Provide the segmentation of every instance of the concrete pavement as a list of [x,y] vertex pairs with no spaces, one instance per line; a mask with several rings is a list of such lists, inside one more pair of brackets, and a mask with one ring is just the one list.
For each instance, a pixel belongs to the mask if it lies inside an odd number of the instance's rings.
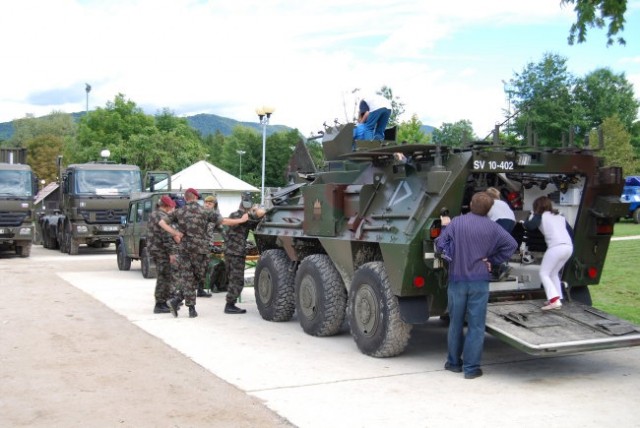
[[256,307],[252,288],[245,288],[240,306],[249,310],[244,316],[223,314],[224,294],[217,294],[209,299],[198,299],[199,318],[189,320],[184,309],[177,319],[168,314],[152,314],[154,281],[143,279],[135,261],[130,272],[117,271],[115,255],[76,255],[78,264],[85,258],[104,258],[103,268],[93,271],[74,271],[70,264],[64,263],[67,270],[57,273],[62,279],[83,291],[221,378],[265,402],[267,406],[299,427],[425,427],[456,426],[501,427],[568,426],[593,427],[610,426],[625,427],[640,426],[640,411],[636,408],[640,394],[640,348],[620,349],[560,357],[533,357],[517,351],[488,335],[485,345],[483,377],[471,381],[443,369],[446,352],[446,327],[436,320],[414,329],[410,345],[404,354],[395,358],[377,359],[366,356],[359,352],[345,325],[341,334],[335,337],[318,338],[305,335],[295,319],[284,324],[262,321]]

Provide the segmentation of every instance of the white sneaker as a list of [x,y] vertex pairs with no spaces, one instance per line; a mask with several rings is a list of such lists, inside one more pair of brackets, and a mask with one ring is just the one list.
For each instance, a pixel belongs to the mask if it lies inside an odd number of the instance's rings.
[[560,300],[556,300],[556,301],[552,303],[548,303],[547,305],[541,307],[542,310],[545,311],[549,310],[560,309],[562,306],[562,302],[561,304]]

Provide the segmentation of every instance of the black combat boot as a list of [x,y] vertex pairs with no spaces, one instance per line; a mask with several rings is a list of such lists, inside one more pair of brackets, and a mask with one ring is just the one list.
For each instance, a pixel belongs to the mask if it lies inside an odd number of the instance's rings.
[[194,318],[198,316],[198,314],[195,309],[195,305],[188,305],[189,312],[189,316],[190,318]]
[[169,299],[167,302],[168,308],[169,306],[170,311],[174,317],[178,317],[177,311],[179,310],[181,302],[181,299],[180,299],[176,297]]
[[167,304],[163,302],[158,302],[155,304],[154,311],[152,311],[156,314],[163,313],[167,313],[171,312],[171,311]]
[[199,289],[197,292],[197,297],[211,298],[211,293],[206,290],[202,289]]
[[238,308],[234,303],[226,303],[224,311],[224,313],[231,314],[242,314],[247,313],[245,309]]

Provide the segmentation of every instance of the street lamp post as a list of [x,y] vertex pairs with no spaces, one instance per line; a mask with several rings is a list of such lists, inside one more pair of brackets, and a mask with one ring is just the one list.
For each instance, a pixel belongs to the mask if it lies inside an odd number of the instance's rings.
[[238,150],[236,151],[239,156],[239,178],[242,179],[242,156],[247,152],[243,150]]
[[255,110],[258,115],[260,123],[263,129],[262,156],[262,171],[261,194],[261,207],[264,207],[265,189],[265,165],[266,143],[266,128],[269,122],[270,117],[275,109],[272,107],[264,106]]
[[86,99],[86,113],[88,113],[89,109],[89,93],[91,90],[91,86],[87,83],[85,83]]

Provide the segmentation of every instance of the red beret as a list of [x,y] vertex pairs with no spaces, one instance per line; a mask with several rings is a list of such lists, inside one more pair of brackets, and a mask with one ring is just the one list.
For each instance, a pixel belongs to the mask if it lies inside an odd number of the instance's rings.
[[185,195],[186,193],[190,193],[197,197],[195,198],[200,198],[200,195],[198,191],[193,188],[189,188],[185,191]]
[[176,204],[174,200],[172,199],[167,195],[163,195],[160,200],[163,205],[166,206],[175,208],[176,206]]

